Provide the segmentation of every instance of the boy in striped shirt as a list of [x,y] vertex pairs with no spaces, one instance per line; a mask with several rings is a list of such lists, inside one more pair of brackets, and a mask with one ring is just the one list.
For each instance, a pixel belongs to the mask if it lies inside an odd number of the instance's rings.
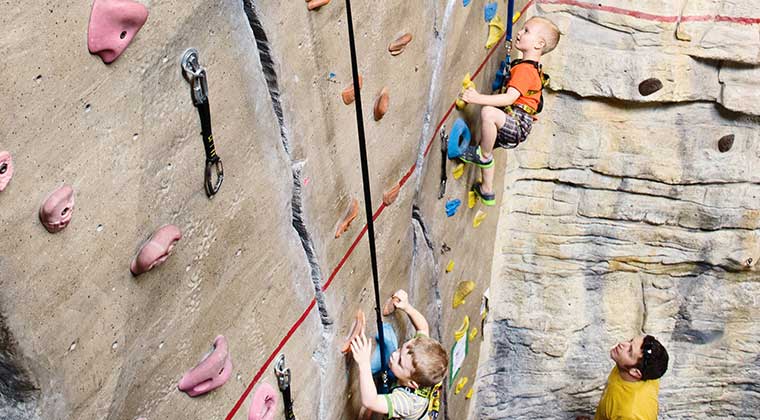
[[408,303],[408,294],[403,290],[399,290],[393,296],[394,307],[405,312],[416,329],[415,337],[405,343],[389,357],[389,367],[397,379],[398,385],[388,394],[378,394],[373,381],[371,369],[372,344],[363,333],[354,339],[351,345],[352,355],[358,366],[362,406],[377,413],[387,414],[389,419],[414,420],[421,419],[427,412],[430,396],[434,386],[443,380],[448,363],[448,355],[439,342],[429,337],[429,325],[423,315]]

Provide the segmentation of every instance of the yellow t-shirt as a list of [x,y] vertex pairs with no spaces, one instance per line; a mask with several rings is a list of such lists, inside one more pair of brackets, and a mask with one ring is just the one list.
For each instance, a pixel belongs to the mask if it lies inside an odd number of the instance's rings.
[[658,402],[659,380],[651,380],[632,382],[625,381],[620,375],[616,365],[609,376],[606,387],[597,408],[594,420],[656,420],[658,415]]

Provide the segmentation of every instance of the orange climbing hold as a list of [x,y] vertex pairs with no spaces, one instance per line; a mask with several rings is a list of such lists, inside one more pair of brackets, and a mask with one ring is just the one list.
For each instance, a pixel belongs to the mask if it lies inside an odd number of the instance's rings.
[[382,309],[382,315],[384,316],[388,316],[395,312],[396,307],[396,303],[400,302],[400,299],[394,296],[390,296],[385,302]]
[[375,103],[374,110],[374,120],[378,121],[383,118],[388,109],[389,103],[389,96],[387,87],[384,87],[381,91]]
[[335,238],[339,238],[343,233],[347,231],[351,224],[354,219],[358,216],[359,210],[359,204],[357,199],[353,199],[353,200],[348,210],[341,223],[338,227],[335,234]]
[[[345,105],[349,105],[354,102],[355,98],[353,79],[351,84],[344,89],[341,94],[342,99]],[[361,75],[359,75],[359,88],[361,89],[363,84],[363,80]],[[318,0],[311,0],[316,1]]]
[[407,45],[412,41],[413,37],[411,33],[406,33],[398,38],[390,44],[389,43],[388,50],[393,57],[402,53]]
[[389,190],[384,193],[383,196],[383,203],[387,206],[391,205],[397,198],[400,191],[401,185],[397,184]]
[[346,353],[350,351],[350,346],[353,339],[365,332],[364,331],[366,326],[366,320],[365,315],[361,309],[359,309],[356,314],[353,325],[352,324],[351,332],[341,348],[341,353]]
[[307,6],[309,10],[314,10],[319,8],[330,3],[330,0],[307,0]]

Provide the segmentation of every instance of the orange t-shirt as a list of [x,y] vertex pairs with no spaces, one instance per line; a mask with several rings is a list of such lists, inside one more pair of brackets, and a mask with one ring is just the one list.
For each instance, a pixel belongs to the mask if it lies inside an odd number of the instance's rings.
[[521,95],[514,103],[526,105],[535,110],[538,106],[540,98],[542,85],[541,79],[537,70],[531,63],[520,63],[511,68],[510,72],[511,76],[507,87],[513,87],[519,91]]

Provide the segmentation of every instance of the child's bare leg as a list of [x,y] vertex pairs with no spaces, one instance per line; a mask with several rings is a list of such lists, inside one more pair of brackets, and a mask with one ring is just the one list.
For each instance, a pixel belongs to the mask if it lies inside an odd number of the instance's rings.
[[506,121],[506,114],[499,109],[491,106],[483,106],[481,109],[481,139],[480,144],[482,157],[488,159],[491,157],[498,133],[498,129],[503,126]]
[[493,194],[493,182],[495,171],[495,166],[488,168],[482,168],[482,181],[480,189],[482,193],[489,194]]

